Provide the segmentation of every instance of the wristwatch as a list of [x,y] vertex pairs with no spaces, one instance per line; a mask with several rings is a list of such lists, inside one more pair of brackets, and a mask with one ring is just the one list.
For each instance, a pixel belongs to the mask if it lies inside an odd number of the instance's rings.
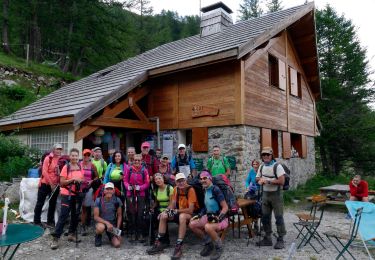
[[271,185],[271,181],[269,180],[266,182],[270,185]]

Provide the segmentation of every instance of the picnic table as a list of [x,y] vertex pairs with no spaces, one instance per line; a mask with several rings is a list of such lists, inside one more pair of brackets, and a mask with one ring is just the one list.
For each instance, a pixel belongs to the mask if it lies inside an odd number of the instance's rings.
[[8,259],[12,259],[17,250],[21,244],[34,240],[42,236],[44,232],[43,228],[35,225],[27,224],[9,224],[7,228],[6,234],[0,236],[0,247],[7,247],[4,253],[2,253],[2,258],[4,260],[12,245],[16,246]]
[[[328,186],[319,188],[320,192],[320,194],[326,197],[327,197],[327,199],[326,203],[328,204],[341,205],[345,205],[344,202],[350,198],[350,190],[349,185],[343,184],[336,184]],[[372,200],[374,197],[375,191],[369,190],[369,200]]]

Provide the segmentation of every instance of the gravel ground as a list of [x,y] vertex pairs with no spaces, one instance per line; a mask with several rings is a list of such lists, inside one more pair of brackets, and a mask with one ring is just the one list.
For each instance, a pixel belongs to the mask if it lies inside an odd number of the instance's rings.
[[[42,237],[32,242],[21,245],[14,258],[19,259],[99,259],[103,260],[110,259],[169,259],[173,252],[173,246],[165,250],[163,254],[153,256],[149,256],[145,253],[146,247],[138,243],[134,244],[130,244],[125,237],[120,249],[115,249],[111,248],[105,235],[103,238],[103,246],[99,248],[94,247],[94,234],[92,230],[90,235],[86,237],[81,237],[82,241],[76,249],[75,244],[67,241],[67,237],[63,236],[61,240],[59,249],[54,251],[49,248],[51,239],[50,231],[47,229]],[[289,251],[291,247],[292,243],[296,242],[297,233],[292,223],[297,221],[296,212],[301,212],[301,207],[286,208],[284,216],[288,233],[285,238],[286,246],[285,250],[275,250],[271,247],[264,247],[260,248],[255,246],[255,242],[258,241],[259,237],[251,238],[247,247],[248,240],[246,237],[247,231],[246,227],[241,229],[241,237],[239,240],[237,233],[233,239],[231,230],[225,239],[225,251],[220,259],[288,259]],[[345,219],[345,212],[336,208],[325,210],[323,221],[319,229],[320,233],[327,230],[338,229],[347,233],[350,226],[350,220]],[[328,249],[321,249],[318,244],[319,255],[309,245],[293,253],[293,259],[335,259],[337,253],[331,244],[326,239],[325,245]],[[182,259],[203,259],[199,254],[201,248],[200,241],[189,231],[185,240]],[[369,259],[363,248],[351,248],[357,257],[357,259]],[[171,238],[175,238],[176,228],[175,224],[170,224],[170,230]]]

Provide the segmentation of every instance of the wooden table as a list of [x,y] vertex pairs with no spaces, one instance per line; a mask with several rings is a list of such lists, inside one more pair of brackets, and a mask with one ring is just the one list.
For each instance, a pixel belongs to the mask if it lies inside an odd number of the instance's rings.
[[[326,204],[344,205],[345,201],[350,199],[350,190],[349,185],[337,184],[333,185],[319,188],[321,195],[328,197],[327,198]],[[369,191],[369,200],[371,201],[373,198],[374,191],[370,190]]]

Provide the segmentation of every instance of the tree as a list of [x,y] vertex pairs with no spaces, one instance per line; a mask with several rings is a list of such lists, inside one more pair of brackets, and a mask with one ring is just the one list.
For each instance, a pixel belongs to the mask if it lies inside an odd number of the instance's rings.
[[369,79],[370,74],[366,54],[366,50],[361,47],[354,27],[350,20],[346,20],[343,16],[339,17],[329,5],[323,10],[317,12],[317,26],[318,46],[322,94],[323,99],[318,103],[317,108],[323,127],[321,134],[317,139],[317,144],[322,162],[324,171],[338,174],[348,166],[358,172],[367,173],[375,167],[375,139],[374,134],[375,126],[374,113],[368,105],[374,98],[373,82]]
[[9,54],[11,51],[9,44],[9,18],[8,14],[9,6],[9,0],[3,0],[3,21],[2,32],[2,36],[3,48],[4,52]]
[[244,3],[240,4],[240,9],[238,10],[240,14],[239,19],[242,20],[247,20],[251,18],[258,17],[263,13],[263,11],[259,5],[260,4],[259,0],[243,0],[243,2]]
[[281,6],[282,2],[283,1],[275,0],[269,0],[267,4],[268,12],[269,13],[270,13],[282,10],[284,8]]

